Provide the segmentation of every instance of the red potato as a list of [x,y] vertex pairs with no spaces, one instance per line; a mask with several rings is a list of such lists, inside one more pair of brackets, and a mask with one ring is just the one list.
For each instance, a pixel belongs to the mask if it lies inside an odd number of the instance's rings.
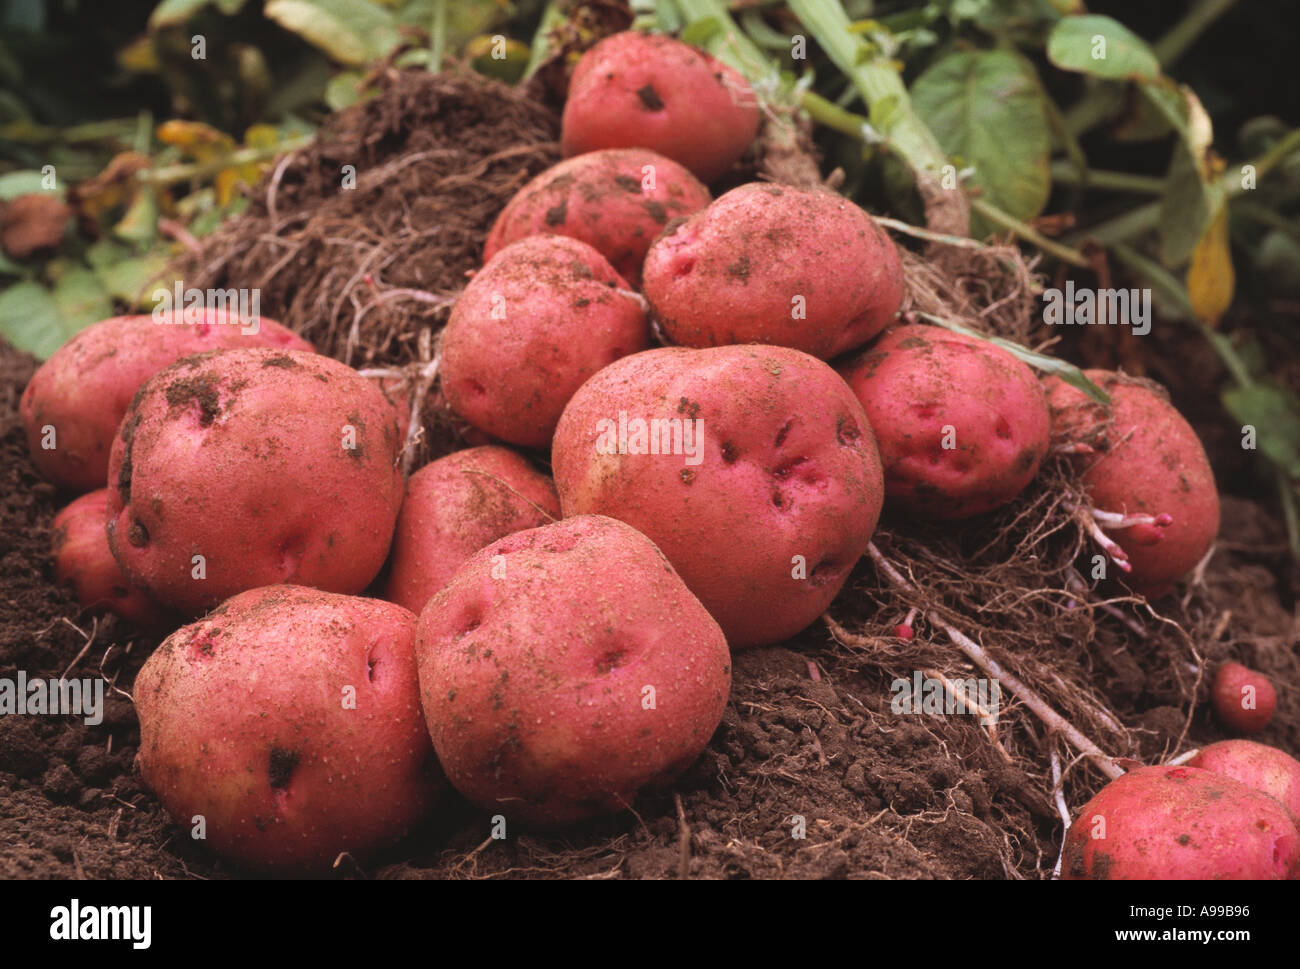
[[893,328],[863,352],[837,368],[862,404],[875,433],[884,468],[886,501],[910,515],[932,519],[962,519],[998,508],[1018,495],[1035,476],[1051,444],[1051,416],[1042,387],[1029,367],[1006,351],[987,342],[933,326],[910,325]]
[[410,477],[394,534],[390,573],[383,597],[418,614],[431,597],[443,587],[465,560],[478,550],[511,533],[539,526],[560,517],[559,501],[552,480],[515,452],[496,446],[483,446],[453,453],[422,468]]
[[1136,769],[1111,782],[1082,808],[1066,836],[1061,877],[1067,880],[1291,879],[1300,874],[1300,832],[1292,815],[1274,799],[1235,780],[1199,768],[1156,766]]
[[730,657],[722,632],[652,543],[633,529],[610,518],[583,516],[510,535],[474,554],[420,613],[417,647],[422,706],[437,754],[450,782],[471,801],[489,811],[530,824],[555,825],[628,809],[639,791],[664,785],[698,758],[722,718],[730,686]]
[[102,488],[79,497],[59,512],[52,522],[54,569],[56,580],[71,585],[81,606],[92,613],[111,612],[143,628],[158,629],[168,625],[172,617],[146,594],[131,585],[110,552],[106,528],[108,491]]
[[750,342],[792,347],[825,360],[860,346],[884,329],[896,316],[902,297],[902,269],[895,245],[863,209],[837,194],[752,182],[729,191],[706,208],[670,226],[651,246],[644,263],[644,294],[669,340],[679,345],[699,348]]
[[1280,749],[1246,740],[1229,740],[1208,745],[1194,758],[1188,762],[1189,766],[1201,768],[1231,778],[1274,798],[1300,820],[1300,762]]
[[622,278],[639,287],[646,253],[653,241],[671,220],[704,208],[712,200],[707,188],[686,169],[665,156],[643,149],[619,149],[590,152],[561,162],[535,177],[514,196],[498,216],[488,236],[483,255],[485,264],[507,245],[530,236],[548,234],[576,238],[598,250]]
[[215,349],[259,346],[310,351],[312,346],[273,320],[262,316],[242,325],[236,316],[220,310],[206,310],[193,324],[185,311],[163,314],[163,323],[148,315],[115,317],[90,326],[70,339],[38,369],[21,397],[20,412],[34,465],[46,477],[66,490],[79,493],[105,487],[112,442],[136,391],[153,374],[182,357]]
[[1256,733],[1266,728],[1273,716],[1277,701],[1277,694],[1270,680],[1263,674],[1237,663],[1228,662],[1220,666],[1216,673],[1211,690],[1211,704],[1219,721],[1232,730],[1242,733]]
[[728,172],[754,141],[761,117],[757,98],[745,76],[701,50],[670,37],[627,31],[605,38],[585,53],[574,68],[562,117],[561,149],[567,157],[600,149],[641,147],[651,149],[684,165],[706,183]]
[[146,662],[135,680],[133,695],[140,723],[139,771],[171,816],[190,834],[201,819],[206,843],[218,853],[253,868],[278,874],[325,874],[342,851],[363,863],[374,851],[401,838],[435,803],[444,786],[420,712],[414,645],[416,616],[393,604],[292,586],[253,589],[227,601],[204,619],[174,632]]
[[557,428],[551,457],[564,515],[601,514],[628,522],[655,542],[721,626],[732,648],[775,642],[799,632],[823,613],[868,545],[880,513],[883,491],[880,464],[871,426],[852,392],[827,364],[792,349],[752,345],[700,350],[664,348],[629,356],[600,371],[573,396]]
[[1123,579],[1134,591],[1153,599],[1163,596],[1204,557],[1213,542],[1219,527],[1219,500],[1208,458],[1194,430],[1166,399],[1147,385],[1119,373],[1089,369],[1085,374],[1112,397],[1109,409],[1054,377],[1045,382],[1053,415],[1053,436],[1064,443],[1093,439],[1084,482],[1089,499],[1098,510],[1126,516],[1145,516],[1140,523],[1121,528],[1103,524],[1103,528],[1122,549],[1131,569]]
[[650,328],[640,301],[600,253],[584,242],[561,236],[533,236],[504,247],[473,278],[454,306],[441,340],[441,389],[454,412],[480,430],[508,443],[548,449],[558,419],[570,397],[586,379],[613,360],[650,347]]
[[114,443],[110,467],[108,543],[127,577],[162,603],[190,616],[244,590],[283,582],[350,594],[364,591],[386,559],[404,487],[396,461],[400,449],[394,412],[375,385],[338,361],[306,352],[237,348],[187,358],[154,375],[138,393]]

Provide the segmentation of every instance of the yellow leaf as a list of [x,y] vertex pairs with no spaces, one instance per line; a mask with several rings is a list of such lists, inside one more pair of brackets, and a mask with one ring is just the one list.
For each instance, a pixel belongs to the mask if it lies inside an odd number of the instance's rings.
[[1198,317],[1212,327],[1216,325],[1231,303],[1235,286],[1235,276],[1230,254],[1227,205],[1223,205],[1194,249],[1186,277],[1186,284],[1191,306]]
[[153,38],[146,34],[137,38],[118,50],[116,56],[117,64],[124,69],[133,73],[157,73],[160,66],[153,44]]
[[204,162],[220,158],[230,153],[235,147],[234,140],[229,135],[201,122],[178,120],[170,120],[157,127],[157,138],[164,143],[180,148],[185,154],[197,161]]

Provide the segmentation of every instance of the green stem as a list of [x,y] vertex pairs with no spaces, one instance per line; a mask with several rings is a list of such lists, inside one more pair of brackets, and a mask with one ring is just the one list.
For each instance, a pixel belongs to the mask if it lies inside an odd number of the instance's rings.
[[1167,68],[1178,59],[1213,22],[1229,10],[1237,0],[1198,0],[1181,20],[1153,45],[1153,51],[1162,67]]
[[1070,264],[1087,268],[1090,264],[1087,259],[1078,251],[1044,236],[1031,226],[979,198],[972,198],[971,209],[989,221],[1061,260]]
[[1054,162],[1051,167],[1051,175],[1054,182],[1066,185],[1080,185],[1091,189],[1159,195],[1165,191],[1165,181],[1162,177],[1140,175],[1121,172],[1094,169],[1088,170],[1081,175],[1073,162]]
[[[1300,128],[1292,130],[1257,158],[1247,163],[1255,168],[1257,180],[1262,178],[1291,154],[1300,149]],[[1229,196],[1235,196],[1247,190],[1242,188],[1239,175],[1224,174],[1224,185]]]
[[867,105],[877,113],[875,124],[895,152],[905,159],[915,172],[937,173],[947,162],[946,155],[929,129],[916,114],[898,70],[885,58],[877,54],[860,61],[864,41],[850,31],[851,23],[839,0],[789,0],[788,6],[836,66],[855,83]]
[[1154,227],[1158,223],[1161,207],[1161,201],[1154,201],[1129,210],[1114,218],[1085,230],[1073,233],[1065,237],[1065,242],[1077,245],[1087,238],[1108,246],[1122,242]]
[[432,24],[430,33],[431,49],[429,60],[429,68],[431,72],[438,73],[442,68],[442,63],[445,51],[446,37],[447,0],[433,0]]
[[1242,387],[1251,385],[1254,381],[1247,366],[1225,335],[1211,328],[1197,318],[1183,283],[1157,262],[1143,255],[1130,245],[1121,243],[1112,247],[1112,254],[1166,296],[1188,317],[1214,350],[1235,382]]
[[867,123],[867,119],[861,115],[850,112],[810,90],[804,93],[800,101],[800,106],[818,123],[862,141],[864,137],[864,127]]

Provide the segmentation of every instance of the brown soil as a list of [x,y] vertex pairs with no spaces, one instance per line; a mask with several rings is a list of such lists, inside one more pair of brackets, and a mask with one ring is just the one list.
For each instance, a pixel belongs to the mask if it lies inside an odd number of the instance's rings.
[[[422,829],[363,871],[345,862],[341,875],[385,878],[567,877],[572,878],[1043,878],[1051,874],[1062,829],[1053,801],[1048,751],[1062,748],[1022,706],[1005,697],[995,740],[970,717],[894,714],[889,683],[925,667],[963,676],[978,675],[923,621],[910,645],[888,636],[908,608],[864,561],[829,612],[858,634],[850,648],[836,643],[820,623],[786,644],[737,653],[731,702],[709,749],[669,793],[644,797],[622,815],[552,833],[510,830],[505,841],[491,841],[488,815],[452,798]],[[380,78],[386,94],[335,119],[326,140],[298,155],[255,193],[251,213],[204,246],[199,285],[263,285],[263,310],[313,337],[336,356],[401,364],[422,358],[419,330],[436,331],[446,311],[433,303],[380,296],[389,288],[451,293],[477,261],[486,229],[510,191],[555,158],[553,113],[503,88],[424,75]],[[1148,619],[1145,640],[1104,614],[1055,606],[1044,626],[981,595],[1002,576],[1016,578],[1070,554],[1069,535],[1034,547],[1043,560],[1024,561],[1022,514],[1048,507],[1054,478],[1047,476],[1005,512],[970,530],[928,529],[886,520],[876,542],[893,560],[925,572],[946,616],[963,627],[1118,755],[1154,758],[1224,737],[1204,706],[1208,688],[1189,671],[1198,654],[1210,667],[1230,657],[1269,673],[1280,688],[1279,712],[1261,740],[1300,755],[1300,664],[1296,651],[1295,582],[1277,521],[1253,498],[1225,498],[1221,549],[1188,599],[1161,605],[1189,634]],[[101,726],[88,727],[75,717],[0,717],[0,878],[215,878],[240,874],[196,846],[142,787],[132,765],[139,725],[127,696],[112,692]],[[128,694],[140,666],[157,643],[116,620],[84,618],[70,595],[51,582],[50,521],[65,498],[35,474],[16,415],[17,401],[36,361],[0,346],[0,676],[105,675]],[[1076,810],[1104,782],[1098,772],[1067,761],[1064,800]],[[359,190],[339,193],[335,173],[342,164],[357,164]],[[1123,724],[1106,732],[1088,719],[1100,707]],[[982,586],[952,565],[969,560]],[[383,280],[371,288],[361,280],[367,270]]]

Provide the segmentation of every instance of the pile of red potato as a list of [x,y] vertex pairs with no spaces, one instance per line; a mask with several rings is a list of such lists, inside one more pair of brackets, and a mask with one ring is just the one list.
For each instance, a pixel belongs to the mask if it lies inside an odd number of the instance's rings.
[[[523,187],[495,221],[478,271],[457,301],[440,342],[440,381],[450,409],[492,443],[444,456],[403,481],[404,417],[376,384],[269,320],[241,321],[219,312],[111,318],[79,334],[38,370],[20,402],[35,463],[76,499],[56,520],[55,563],[88,608],[108,608],[140,626],[171,632],[136,678],[140,774],[173,816],[223,855],[270,873],[324,872],[344,850],[360,861],[401,837],[454,789],[487,812],[528,825],[561,825],[630,806],[640,791],[663,787],[699,755],[722,718],[730,687],[730,651],[786,639],[818,620],[866,550],[884,505],[901,518],[963,520],[1011,502],[1035,476],[1053,441],[1075,442],[1104,541],[1132,591],[1160,597],[1204,556],[1218,529],[1218,499],[1206,454],[1190,426],[1156,391],[1115,373],[1090,372],[1113,402],[1103,407],[1055,378],[1042,383],[1019,358],[985,341],[932,326],[896,325],[904,284],[896,247],[865,211],[837,194],[751,182],[712,199],[706,183],[729,171],[755,138],[761,108],[742,76],[685,43],[628,32],[602,41],[577,63],[563,117],[564,160]],[[1065,848],[1067,877],[1289,877],[1300,863],[1300,763],[1273,748],[1234,740],[1205,749],[1191,766],[1138,768],[1112,783],[1084,808]],[[1215,699],[1227,724],[1254,731],[1271,716],[1271,687],[1243,668],[1225,668]]]

